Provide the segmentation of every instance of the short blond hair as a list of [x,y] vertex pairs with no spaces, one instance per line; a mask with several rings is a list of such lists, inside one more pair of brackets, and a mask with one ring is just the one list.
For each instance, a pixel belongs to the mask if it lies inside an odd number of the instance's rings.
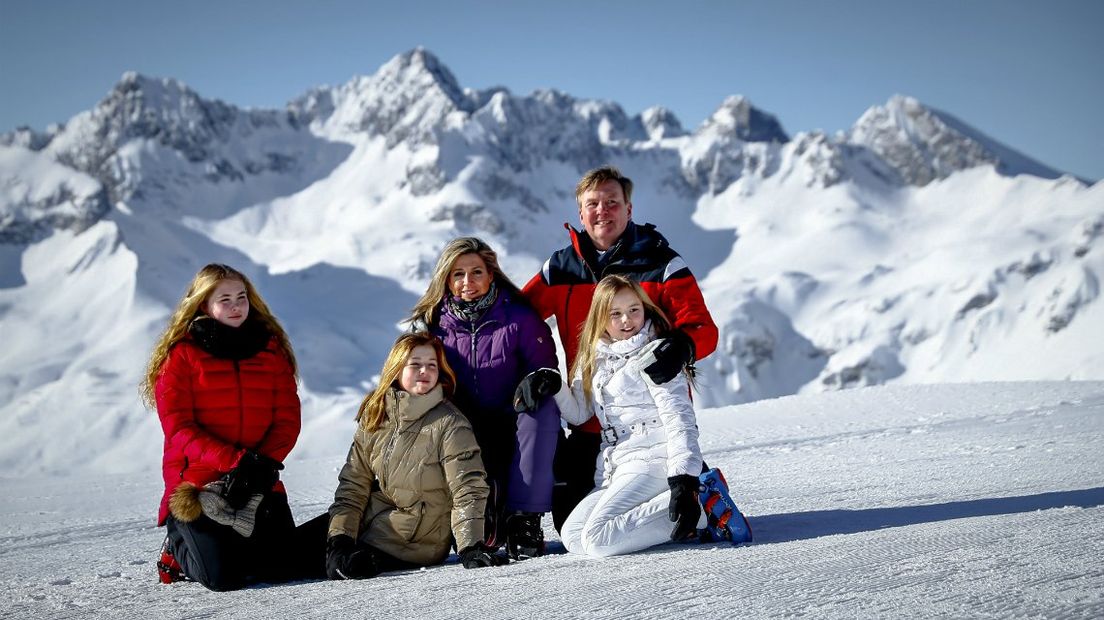
[[626,203],[631,203],[631,196],[633,188],[633,182],[621,173],[618,168],[611,165],[606,165],[587,172],[577,184],[575,196],[578,204],[582,208],[582,195],[586,192],[594,189],[599,185],[610,180],[617,181],[623,190],[624,198]]

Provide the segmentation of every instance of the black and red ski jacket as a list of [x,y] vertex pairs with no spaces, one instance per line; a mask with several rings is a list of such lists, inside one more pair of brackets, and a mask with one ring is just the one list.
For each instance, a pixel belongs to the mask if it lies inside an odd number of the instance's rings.
[[[664,311],[675,327],[684,331],[694,340],[696,358],[700,360],[714,351],[718,341],[718,330],[706,306],[697,281],[683,260],[652,224],[639,225],[630,222],[625,232],[600,260],[589,236],[565,224],[571,238],[571,245],[554,252],[541,269],[524,287],[523,293],[543,319],[555,316],[568,367],[573,363],[578,345],[578,338],[589,310],[596,285],[606,275],[619,274],[639,282],[652,301]],[[591,418],[580,430],[597,433],[601,430],[595,418]]]

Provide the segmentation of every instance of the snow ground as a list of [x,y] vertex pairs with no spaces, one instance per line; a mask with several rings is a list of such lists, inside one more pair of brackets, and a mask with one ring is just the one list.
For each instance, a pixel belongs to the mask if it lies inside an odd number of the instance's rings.
[[[0,605],[3,618],[315,617],[578,618],[883,617],[1104,617],[1104,381],[890,386],[790,397],[699,412],[704,451],[711,465],[722,467],[757,536],[752,546],[668,545],[638,554],[599,561],[560,553],[496,569],[464,570],[453,561],[440,568],[391,574],[363,582],[301,582],[217,595],[193,583],[157,584],[154,563],[164,531],[153,527],[160,484],[157,473],[0,480],[0,583],[8,594]],[[330,458],[290,462],[285,474],[294,513],[300,522],[324,511],[330,502],[345,445]]]

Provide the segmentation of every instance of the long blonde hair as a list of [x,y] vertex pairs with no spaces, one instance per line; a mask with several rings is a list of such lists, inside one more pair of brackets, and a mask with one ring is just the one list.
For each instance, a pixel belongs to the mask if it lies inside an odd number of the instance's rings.
[[205,266],[195,275],[171,317],[167,327],[160,337],[152,351],[140,389],[143,402],[150,408],[156,408],[154,391],[158,377],[172,347],[184,338],[192,321],[205,313],[202,307],[219,283],[224,280],[238,280],[244,285],[250,306],[248,318],[260,321],[277,340],[280,348],[288,359],[293,372],[297,375],[297,363],[287,334],[248,278],[242,273],[226,265],[213,263]]
[[572,378],[581,373],[583,387],[587,403],[592,401],[592,382],[595,369],[597,346],[600,340],[606,336],[606,329],[610,320],[610,313],[614,297],[623,290],[631,290],[640,300],[644,308],[645,318],[650,319],[658,337],[671,330],[671,324],[662,309],[655,305],[647,294],[637,282],[620,275],[610,275],[603,278],[596,286],[589,311],[579,337],[577,353],[569,373]]
[[388,392],[398,383],[400,376],[411,353],[416,347],[428,345],[434,349],[438,364],[438,383],[442,388],[446,398],[451,397],[455,391],[456,381],[455,374],[447,362],[442,342],[436,336],[422,332],[402,334],[395,342],[384,363],[378,386],[364,398],[358,410],[357,419],[366,431],[375,431],[381,426],[386,416],[385,398]]
[[455,262],[462,256],[469,254],[476,254],[482,259],[498,288],[507,290],[514,294],[515,299],[523,300],[519,289],[505,274],[499,266],[496,252],[484,241],[476,237],[462,237],[451,240],[444,248],[438,260],[426,292],[415,305],[407,321],[413,325],[421,322],[428,326],[434,325],[437,319],[434,315],[436,308],[449,292],[448,286],[450,273]]

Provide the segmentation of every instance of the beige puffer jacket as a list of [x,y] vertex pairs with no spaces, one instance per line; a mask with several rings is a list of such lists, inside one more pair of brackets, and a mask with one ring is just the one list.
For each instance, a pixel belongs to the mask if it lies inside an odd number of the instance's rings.
[[484,539],[483,520],[488,487],[479,448],[469,423],[460,411],[443,397],[442,388],[438,386],[428,394],[419,396],[393,389],[386,396],[386,419],[379,429],[370,432],[359,426],[345,464],[340,473],[334,503],[330,508],[329,537],[344,534],[405,561],[426,565],[439,563],[448,556],[453,536],[459,550]]

